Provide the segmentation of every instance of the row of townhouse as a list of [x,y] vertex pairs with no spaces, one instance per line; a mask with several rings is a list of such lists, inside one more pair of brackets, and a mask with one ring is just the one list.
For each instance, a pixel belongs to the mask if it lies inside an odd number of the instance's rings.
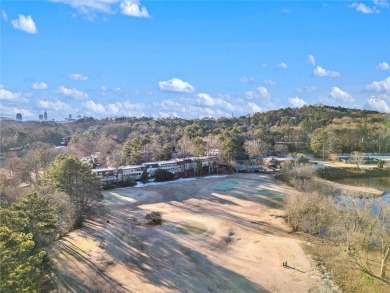
[[218,166],[215,161],[215,157],[211,156],[205,157],[196,157],[166,161],[147,162],[141,165],[135,165],[121,166],[117,168],[104,168],[94,169],[91,171],[97,175],[102,185],[113,184],[131,179],[140,180],[144,169],[147,172],[149,177],[153,177],[157,169],[158,170],[165,170],[175,174],[180,174],[187,175],[188,172],[192,171],[197,172],[203,168],[208,168],[208,172],[212,173],[217,171]]

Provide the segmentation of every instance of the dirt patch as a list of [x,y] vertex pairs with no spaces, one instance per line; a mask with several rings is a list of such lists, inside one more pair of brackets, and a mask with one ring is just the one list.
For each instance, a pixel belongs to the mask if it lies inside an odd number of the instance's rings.
[[[88,222],[84,228],[73,232],[67,237],[59,241],[51,253],[56,271],[55,277],[58,291],[63,292],[315,292],[325,288],[320,278],[313,277],[319,275],[318,269],[304,253],[300,245],[300,241],[291,237],[283,218],[284,214],[282,208],[284,195],[292,190],[267,176],[256,174],[241,174],[224,177],[212,178],[204,178],[165,185],[123,188],[104,192],[105,199],[101,210],[106,211]],[[163,219],[161,226],[152,226],[143,224],[145,215],[154,211],[160,212]],[[281,265],[286,261],[290,264],[288,268]]]

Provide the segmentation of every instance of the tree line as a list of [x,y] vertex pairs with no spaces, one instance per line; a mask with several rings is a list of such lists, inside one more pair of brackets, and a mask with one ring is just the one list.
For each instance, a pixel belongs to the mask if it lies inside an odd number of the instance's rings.
[[70,137],[68,148],[81,157],[100,152],[104,158],[109,158],[114,162],[119,160],[137,163],[142,161],[163,159],[188,154],[196,155],[204,153],[215,145],[222,149],[226,157],[250,155],[244,147],[245,142],[249,140],[260,140],[270,145],[268,151],[270,155],[284,154],[296,152],[312,152],[319,156],[328,157],[335,153],[348,153],[352,151],[390,153],[390,118],[388,114],[371,111],[325,106],[305,106],[301,108],[287,108],[239,117],[221,118],[206,118],[189,120],[177,118],[156,119],[149,117],[123,117],[98,120],[91,118],[85,118],[72,123],[57,124],[53,122],[22,122],[2,121],[1,145],[6,154],[8,150],[16,147],[31,148],[37,144],[59,145],[64,137]]
[[[28,189],[18,186],[17,177],[9,176],[2,174],[0,189],[1,206],[0,213],[0,292],[41,292],[45,277],[49,272],[47,250],[49,245],[72,229],[82,225],[92,206],[101,198],[100,183],[92,172],[91,167],[83,163],[76,156],[59,154],[50,161],[35,160],[36,173],[30,174],[33,185]],[[34,153],[39,159],[44,153],[49,157],[50,151],[46,149],[39,149]],[[24,170],[18,170],[22,173],[18,180],[24,180],[26,175]],[[33,162],[26,161],[31,165]]]

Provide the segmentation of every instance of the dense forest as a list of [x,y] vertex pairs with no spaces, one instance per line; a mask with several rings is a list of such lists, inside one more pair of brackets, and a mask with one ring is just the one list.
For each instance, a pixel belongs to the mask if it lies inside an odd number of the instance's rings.
[[302,152],[328,156],[333,153],[349,153],[354,151],[386,153],[390,151],[390,115],[371,111],[325,106],[307,106],[300,108],[288,108],[239,117],[223,118],[206,118],[190,120],[175,118],[156,119],[149,117],[120,117],[98,120],[91,118],[84,118],[72,123],[1,121],[1,146],[4,155],[8,150],[37,148],[37,146],[60,145],[64,138],[69,138],[68,150],[79,156],[88,156],[99,151],[104,159],[111,156],[111,162],[119,157],[127,163],[138,163],[147,160],[169,159],[173,156],[188,155],[200,155],[213,148],[217,148],[235,158],[256,155],[250,153],[245,146],[245,141],[258,140],[269,145],[266,154],[275,155]]

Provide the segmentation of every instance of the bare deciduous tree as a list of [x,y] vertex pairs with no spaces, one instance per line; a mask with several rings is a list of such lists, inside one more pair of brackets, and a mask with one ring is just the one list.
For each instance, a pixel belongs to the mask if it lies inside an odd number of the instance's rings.
[[351,153],[351,159],[350,157],[349,161],[351,164],[355,164],[358,171],[360,169],[360,165],[364,164],[365,160],[364,158],[364,154],[360,152],[356,151],[355,151]]
[[385,279],[386,275],[387,263],[390,258],[390,206],[382,202],[379,205],[379,212],[378,216],[379,220],[375,231],[378,238],[378,241],[380,246],[381,256],[380,277]]
[[332,197],[314,192],[312,193],[308,193],[292,194],[288,196],[286,200],[287,216],[288,223],[292,226],[294,231],[301,229],[312,234],[317,235],[323,233],[327,233],[332,226],[334,215],[333,213],[335,204]]
[[184,136],[180,139],[179,140],[176,149],[177,157],[180,158],[184,158],[189,156],[192,155],[192,141],[188,136]]
[[259,157],[264,156],[266,155],[271,146],[270,144],[260,139],[255,139],[253,140],[249,140],[245,141],[244,146],[244,148],[246,152],[249,156],[249,158],[255,158]]

